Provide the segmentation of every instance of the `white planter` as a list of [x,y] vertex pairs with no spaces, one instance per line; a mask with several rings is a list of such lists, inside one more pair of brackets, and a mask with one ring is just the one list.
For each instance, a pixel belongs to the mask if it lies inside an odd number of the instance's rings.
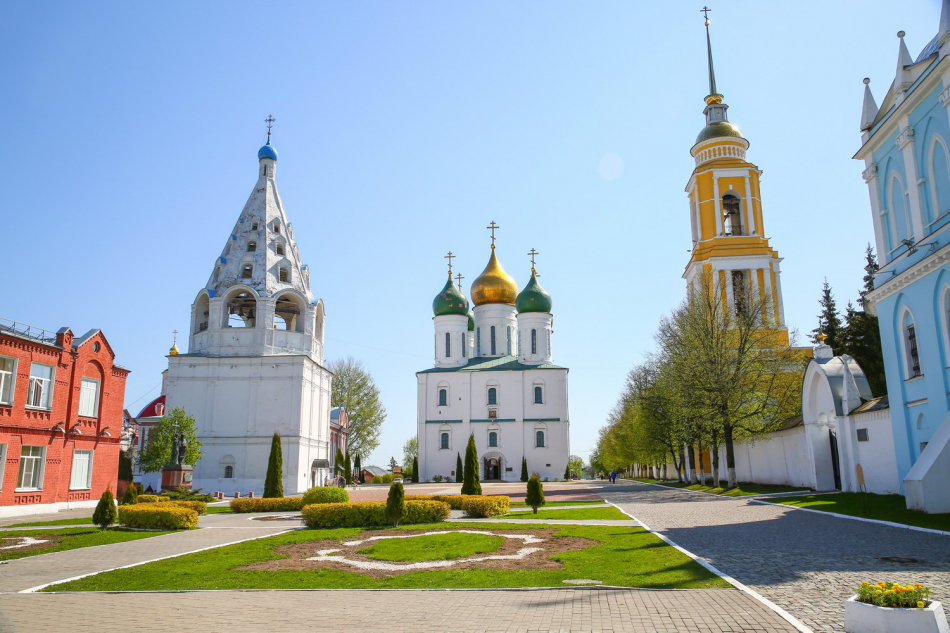
[[894,608],[871,605],[857,601],[857,594],[847,601],[844,624],[846,633],[950,633],[950,628],[940,602],[934,601],[925,609]]

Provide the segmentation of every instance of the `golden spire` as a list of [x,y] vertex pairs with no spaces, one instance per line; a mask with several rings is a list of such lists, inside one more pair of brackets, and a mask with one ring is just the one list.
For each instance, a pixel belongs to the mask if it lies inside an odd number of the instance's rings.
[[179,355],[179,351],[177,347],[177,335],[178,331],[174,329],[173,334],[173,344],[169,351],[169,355],[174,356]]
[[709,82],[710,90],[709,94],[705,99],[707,105],[723,103],[723,96],[717,92],[710,38],[708,12],[712,10],[705,6],[701,10],[704,14],[704,22],[706,30]]

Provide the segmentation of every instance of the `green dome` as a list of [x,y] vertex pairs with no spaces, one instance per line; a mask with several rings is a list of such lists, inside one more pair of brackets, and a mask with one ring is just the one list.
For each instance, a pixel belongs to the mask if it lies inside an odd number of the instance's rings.
[[466,316],[469,312],[469,304],[468,300],[458,289],[453,283],[451,275],[442,290],[433,301],[432,308],[435,316],[454,315]]
[[550,294],[545,291],[538,282],[533,273],[527,285],[518,295],[516,301],[516,308],[519,313],[538,312],[550,313],[552,309],[552,300]]
[[696,144],[713,138],[722,137],[732,137],[743,138],[737,127],[727,122],[715,122],[706,125],[699,134],[696,140]]
[[468,316],[468,331],[473,332],[474,332],[475,328],[474,312],[469,311]]

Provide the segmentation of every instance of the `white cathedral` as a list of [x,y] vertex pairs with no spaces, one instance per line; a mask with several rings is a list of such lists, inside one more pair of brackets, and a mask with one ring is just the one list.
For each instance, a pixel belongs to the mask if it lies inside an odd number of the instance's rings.
[[258,151],[259,175],[251,195],[234,226],[206,284],[193,303],[188,352],[180,355],[174,346],[169,356],[167,411],[180,407],[195,418],[204,457],[195,465],[193,486],[209,491],[262,493],[273,433],[281,434],[284,494],[295,494],[322,483],[329,473],[331,373],[324,367],[324,304],[311,293],[308,267],[302,264],[294,236],[275,184],[277,157],[268,133],[267,143]]
[[531,279],[520,294],[514,279],[503,270],[496,255],[493,235],[489,263],[470,288],[475,310],[469,311],[469,301],[454,284],[450,263],[448,281],[433,302],[435,347],[435,367],[417,373],[418,403],[417,431],[420,481],[427,481],[438,475],[456,480],[457,456],[464,456],[469,436],[474,436],[478,452],[480,480],[520,481],[522,460],[526,459],[528,472],[537,472],[543,480],[563,479],[569,457],[568,369],[552,364],[552,299],[538,281],[532,253]]

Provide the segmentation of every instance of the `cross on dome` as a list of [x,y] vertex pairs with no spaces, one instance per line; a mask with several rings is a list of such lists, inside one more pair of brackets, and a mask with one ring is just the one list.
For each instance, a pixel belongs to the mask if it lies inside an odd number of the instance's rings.
[[496,224],[494,219],[487,228],[491,231],[491,239],[492,241],[491,248],[495,250],[495,241],[496,239],[495,234],[495,230],[501,228],[500,226]]
[[271,135],[273,124],[276,120],[272,115],[268,115],[268,117],[264,120],[267,126],[267,130],[268,140]]
[[448,274],[451,279],[452,275],[452,260],[456,257],[450,250],[447,255],[443,257],[449,260],[448,265]]
[[537,277],[541,276],[536,273],[536,264],[535,259],[536,255],[541,254],[532,248],[530,252],[526,254],[529,255],[531,259],[531,263],[532,265],[531,269],[533,277]]
[[462,288],[462,286],[461,282],[464,278],[461,273],[458,273],[455,277],[459,291],[461,292]]

